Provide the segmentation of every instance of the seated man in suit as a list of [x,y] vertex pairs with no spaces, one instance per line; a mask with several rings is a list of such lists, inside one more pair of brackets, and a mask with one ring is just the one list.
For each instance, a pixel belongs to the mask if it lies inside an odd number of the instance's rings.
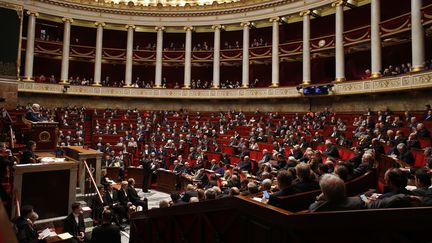
[[413,165],[415,161],[413,154],[410,151],[404,143],[399,143],[396,148],[398,152],[398,154],[397,159],[398,159],[404,162],[409,165]]
[[31,219],[33,216],[37,215],[34,211],[33,207],[29,205],[24,205],[21,209],[21,216],[15,219],[14,221],[14,225],[17,232],[17,238],[19,243],[33,243],[46,242],[44,241],[38,240],[38,234],[36,229],[35,228]]
[[238,167],[240,170],[241,171],[246,171],[250,173],[252,168],[252,164],[250,160],[249,156],[244,156],[243,160],[242,160],[238,163]]
[[277,176],[277,179],[279,191],[274,193],[270,195],[268,202],[268,204],[273,206],[280,207],[280,201],[279,197],[291,195],[296,193],[292,187],[292,182],[293,178],[292,174],[288,171],[284,170],[280,170]]
[[119,219],[126,218],[127,218],[127,212],[124,207],[123,208],[120,204],[118,195],[118,191],[114,189],[113,188],[111,184],[109,184],[106,191],[105,190],[104,200],[107,204],[109,209],[111,209],[114,213],[114,220],[118,226],[120,226]]
[[31,108],[26,112],[25,118],[30,121],[33,122],[39,122],[44,121],[47,119],[41,115],[43,114],[40,113],[40,105],[38,104],[33,104]]
[[330,141],[332,140],[326,140],[325,143],[326,150],[321,153],[325,155],[326,156],[336,158],[340,158],[340,156],[337,147]]
[[129,197],[130,202],[134,205],[136,206],[140,206],[144,209],[142,210],[146,210],[148,209],[148,205],[147,198],[143,197],[139,197],[137,192],[135,188],[135,182],[134,178],[129,178],[128,180],[128,184],[127,193]]
[[93,220],[100,224],[102,220],[102,212],[109,207],[105,200],[103,200],[104,195],[105,193],[105,189],[103,185],[99,185],[98,188],[98,190],[100,194],[102,197],[103,203],[101,200],[98,194],[94,195],[91,199],[91,203],[92,215]]
[[366,208],[365,203],[358,197],[346,197],[345,185],[344,181],[337,176],[332,174],[326,174],[322,176],[319,184],[322,191],[322,195],[318,196],[318,200],[310,205],[309,211],[314,212],[324,211],[353,210],[362,209]]
[[295,168],[297,176],[297,180],[296,181],[293,185],[294,190],[298,192],[305,192],[314,190],[319,189],[319,185],[317,181],[315,180],[315,176],[313,176],[313,173],[309,165],[303,162],[297,164]]
[[118,198],[120,206],[124,208],[124,212],[126,212],[125,217],[123,217],[122,221],[124,222],[128,222],[128,215],[127,213],[132,204],[130,201],[128,193],[128,182],[126,181],[122,181],[120,190],[118,192]]
[[80,203],[76,202],[72,204],[72,213],[68,215],[64,221],[64,231],[67,232],[73,236],[72,242],[85,242],[85,229],[84,218],[82,214],[83,212]]
[[93,229],[92,234],[91,242],[94,243],[108,243],[106,242],[115,243],[121,243],[121,236],[119,227],[111,224],[111,222],[112,214],[110,210],[105,210],[102,215],[102,225],[98,226]]
[[364,153],[361,159],[361,163],[358,167],[354,169],[352,175],[353,173],[352,178],[358,177],[364,174],[373,167],[374,161],[375,161],[373,153],[369,151],[368,151]]

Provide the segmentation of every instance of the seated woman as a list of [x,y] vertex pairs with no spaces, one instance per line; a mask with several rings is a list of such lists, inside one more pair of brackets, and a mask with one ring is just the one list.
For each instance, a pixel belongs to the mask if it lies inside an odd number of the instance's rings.
[[27,144],[26,148],[23,152],[21,159],[20,164],[25,164],[36,163],[40,161],[40,158],[35,154],[36,146],[37,146],[35,141],[30,140]]

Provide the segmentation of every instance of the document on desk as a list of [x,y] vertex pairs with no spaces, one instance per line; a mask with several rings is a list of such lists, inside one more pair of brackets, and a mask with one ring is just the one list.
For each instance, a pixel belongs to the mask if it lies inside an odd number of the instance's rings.
[[57,235],[56,232],[51,230],[51,229],[48,228],[44,230],[40,233],[39,234],[38,239],[40,240],[44,239],[48,237],[53,237]]
[[64,162],[65,160],[65,158],[61,158],[49,157],[42,157],[41,159],[41,163],[59,162]]
[[60,234],[56,235],[61,239],[64,240],[71,239],[73,236],[67,232],[65,233]]

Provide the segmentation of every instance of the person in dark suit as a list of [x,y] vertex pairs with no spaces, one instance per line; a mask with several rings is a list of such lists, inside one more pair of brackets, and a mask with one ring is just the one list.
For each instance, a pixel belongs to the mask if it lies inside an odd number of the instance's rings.
[[112,214],[110,210],[105,210],[102,215],[102,225],[98,226],[93,229],[92,234],[91,243],[121,243],[121,236],[120,229],[117,225],[112,225],[111,222]]
[[219,168],[219,163],[214,159],[212,159],[211,162],[210,170],[215,171]]
[[401,194],[412,195],[412,192],[408,191],[406,188],[408,181],[407,175],[400,169],[398,168],[391,168],[386,171],[384,179],[385,179],[386,184],[384,188],[384,194],[380,195],[377,199],[382,199],[393,196],[397,194]]
[[91,203],[92,215],[93,220],[100,224],[102,221],[102,213],[108,206],[105,200],[103,200],[104,195],[105,193],[105,189],[103,185],[99,185],[98,188],[98,190],[100,194],[102,197],[103,203],[101,200],[98,194],[94,195],[91,199]]
[[319,189],[319,185],[318,183],[312,175],[312,173],[311,169],[309,165],[303,162],[300,162],[302,163],[297,164],[295,168],[297,176],[297,181],[293,185],[293,189],[297,191],[298,192],[305,192],[314,190]]
[[144,158],[141,163],[143,170],[143,184],[142,186],[143,192],[149,192],[148,187],[151,181],[152,171],[152,160],[150,159]]
[[280,207],[280,201],[279,197],[284,196],[292,195],[296,193],[292,186],[292,182],[293,178],[292,174],[288,171],[284,170],[280,170],[277,176],[277,179],[279,191],[272,194],[271,194],[267,203],[273,206]]
[[40,159],[35,153],[36,147],[37,146],[35,141],[29,140],[26,146],[26,148],[23,152],[20,162],[20,164],[25,164],[36,163],[41,160]]
[[147,198],[143,198],[139,197],[137,192],[135,188],[135,182],[134,178],[129,178],[128,181],[128,185],[127,192],[131,203],[136,206],[142,206],[144,211],[148,209],[148,203]]
[[174,160],[173,164],[173,168],[172,171],[180,173],[182,170],[183,172],[183,165],[179,163],[179,160]]
[[21,216],[15,219],[13,222],[17,232],[17,239],[19,243],[37,243],[44,242],[46,241],[38,240],[38,235],[37,231],[34,226],[32,221],[29,219],[33,216],[32,215],[36,214],[34,211],[33,206],[28,205],[24,205],[21,209]]
[[65,232],[70,233],[73,237],[73,241],[76,242],[85,242],[85,229],[84,218],[82,214],[82,211],[81,204],[76,202],[72,204],[72,213],[68,215],[64,221],[63,227]]
[[361,162],[361,163],[358,167],[354,169],[352,174],[352,178],[358,177],[364,174],[368,171],[373,167],[374,159],[374,158],[373,154],[369,152],[365,152],[362,157]]
[[330,140],[326,140],[325,143],[325,145],[326,149],[321,153],[329,157],[338,158],[340,157],[337,147],[334,145],[333,144]]
[[430,131],[426,128],[425,128],[423,123],[418,123],[416,129],[417,133],[417,137],[420,138],[431,138],[431,136]]
[[44,121],[47,119],[41,115],[43,114],[40,113],[40,105],[38,104],[33,104],[31,108],[26,112],[25,117],[28,120],[32,122],[39,122]]
[[6,144],[4,143],[0,143],[0,198],[4,201],[8,200],[9,196],[4,189],[2,184],[1,184],[6,176],[8,168],[11,169],[11,166],[15,165],[14,164],[14,156],[13,158],[12,153],[10,150],[6,149]]
[[406,140],[407,149],[409,150],[413,148],[416,149],[421,149],[421,145],[418,139],[417,138],[417,134],[415,133],[411,133],[409,136],[407,142]]
[[398,159],[408,164],[409,165],[413,165],[415,161],[413,154],[408,150],[406,145],[403,143],[399,143],[397,146],[397,150],[399,155],[397,156],[397,160]]
[[332,174],[326,174],[322,176],[319,184],[322,191],[322,194],[317,198],[318,200],[309,206],[309,212],[332,211],[344,210],[342,211],[351,210],[355,210],[362,209],[366,208],[366,204],[358,197],[346,197],[346,192],[345,185],[344,181],[337,176]]
[[127,213],[124,207],[121,206],[119,200],[118,195],[118,191],[113,189],[111,184],[109,184],[109,185],[106,191],[105,190],[104,200],[107,204],[109,209],[111,209],[114,213],[114,220],[118,226],[119,225],[119,219],[126,218],[127,218]]
[[250,174],[252,167],[252,166],[249,156],[245,156],[238,164],[238,169],[239,167],[240,171],[248,171]]

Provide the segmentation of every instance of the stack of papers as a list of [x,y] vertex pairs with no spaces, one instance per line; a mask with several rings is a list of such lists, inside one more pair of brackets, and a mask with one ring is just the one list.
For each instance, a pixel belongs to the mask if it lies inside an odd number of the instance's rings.
[[41,163],[59,162],[64,162],[65,160],[65,158],[61,158],[49,157],[42,157],[41,159]]
[[48,237],[52,237],[57,236],[56,232],[51,230],[51,229],[48,228],[44,230],[40,233],[39,232],[39,236],[38,239],[40,240],[44,239]]

